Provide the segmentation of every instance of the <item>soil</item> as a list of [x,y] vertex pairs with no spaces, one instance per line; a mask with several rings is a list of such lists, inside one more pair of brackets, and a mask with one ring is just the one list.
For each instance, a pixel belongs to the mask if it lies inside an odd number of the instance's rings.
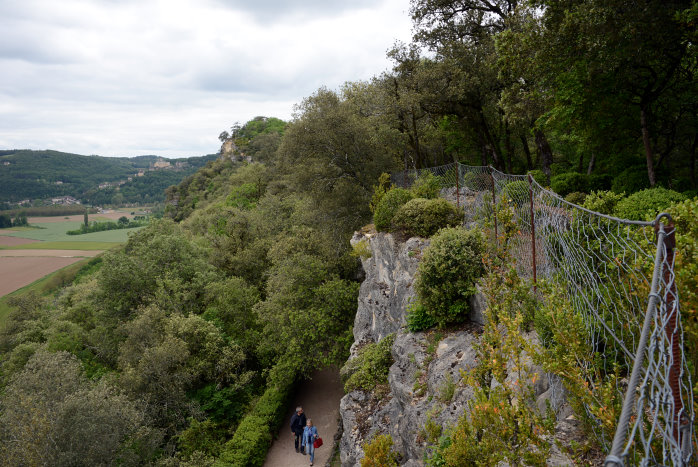
[[300,385],[297,391],[295,399],[292,399],[292,406],[288,407],[288,413],[277,439],[273,443],[267,455],[264,467],[304,467],[309,465],[309,457],[295,452],[294,441],[290,429],[290,420],[297,405],[303,406],[306,417],[311,418],[318,431],[318,433],[323,440],[323,446],[315,450],[314,466],[325,466],[332,455],[334,446],[334,437],[338,430],[339,410],[340,401],[344,394],[343,388],[340,381],[338,368],[332,367],[313,374],[311,378]]
[[[54,216],[28,217],[28,224],[69,222],[84,222],[84,214],[77,214],[79,215],[59,216]],[[88,221],[97,220],[102,220],[106,219],[113,220],[118,220],[119,218],[124,216],[128,218],[134,217],[130,213],[120,212],[108,211],[101,213],[92,213],[88,215]]]
[[81,260],[81,257],[24,257],[0,257],[0,298],[45,276],[50,273]]
[[35,240],[17,237],[7,236],[0,235],[0,246],[13,246],[25,244],[38,242],[38,240]]
[[37,249],[23,249],[19,250],[0,250],[0,257],[53,257],[70,258],[93,257],[103,252],[102,250],[69,250]]

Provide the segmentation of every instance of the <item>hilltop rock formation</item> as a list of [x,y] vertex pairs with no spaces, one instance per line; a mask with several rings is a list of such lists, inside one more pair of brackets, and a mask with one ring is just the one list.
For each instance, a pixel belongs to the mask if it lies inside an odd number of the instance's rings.
[[[390,233],[356,233],[351,243],[367,242],[371,256],[361,260],[366,276],[361,286],[354,328],[354,341],[349,362],[358,355],[358,348],[370,342],[377,342],[394,332],[396,337],[391,351],[394,362],[389,371],[389,393],[382,396],[358,390],[345,394],[340,405],[343,433],[340,443],[342,467],[357,466],[364,455],[362,445],[378,434],[390,434],[394,442],[393,449],[399,453],[401,465],[410,466],[423,465],[424,452],[430,440],[433,444],[443,428],[456,424],[474,393],[472,388],[459,383],[461,370],[468,371],[478,363],[474,345],[479,338],[484,320],[485,298],[480,292],[471,299],[471,313],[469,322],[456,329],[441,333],[435,331],[411,333],[406,330],[406,308],[415,295],[413,284],[420,258],[429,241],[415,237],[401,243]],[[542,411],[548,404],[557,410],[559,423],[566,424],[567,432],[576,432],[577,425],[564,401],[564,394],[559,383],[550,385],[551,378],[541,377],[534,389]],[[555,447],[549,465],[572,464]],[[543,371],[530,362],[529,371],[543,375]],[[536,339],[535,333],[531,333],[528,339]]]

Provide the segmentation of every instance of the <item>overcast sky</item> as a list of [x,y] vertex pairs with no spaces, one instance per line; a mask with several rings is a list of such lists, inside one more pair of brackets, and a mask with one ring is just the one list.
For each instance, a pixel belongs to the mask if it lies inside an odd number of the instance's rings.
[[74,153],[114,156],[153,154],[169,157],[199,156],[219,150],[218,134],[238,122],[243,123],[258,115],[290,119],[294,105],[323,85],[336,90],[343,82],[369,79],[391,67],[385,52],[397,41],[410,42],[409,0],[0,0],[0,149],[51,149]]

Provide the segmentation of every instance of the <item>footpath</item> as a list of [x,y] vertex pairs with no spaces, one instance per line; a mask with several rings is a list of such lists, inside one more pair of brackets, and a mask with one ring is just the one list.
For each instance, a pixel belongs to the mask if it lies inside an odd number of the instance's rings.
[[314,466],[320,467],[325,466],[331,456],[334,442],[334,437],[338,429],[339,407],[340,401],[344,394],[339,377],[339,371],[335,366],[312,374],[312,378],[300,384],[294,399],[290,401],[285,420],[277,437],[274,441],[265,460],[264,467],[304,467],[310,465],[309,456],[295,452],[294,443],[290,428],[290,419],[297,405],[301,405],[307,417],[312,419],[324,444],[315,451]]

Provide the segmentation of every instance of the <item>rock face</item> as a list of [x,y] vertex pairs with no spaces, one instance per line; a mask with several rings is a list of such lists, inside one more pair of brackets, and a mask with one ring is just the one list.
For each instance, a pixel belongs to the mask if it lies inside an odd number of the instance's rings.
[[[372,257],[362,259],[366,277],[361,287],[354,327],[354,341],[349,361],[356,357],[358,348],[367,342],[378,342],[391,333],[397,334],[391,351],[394,361],[388,373],[389,393],[381,397],[361,391],[353,391],[343,397],[340,406],[343,430],[340,446],[342,467],[357,466],[364,455],[362,445],[378,434],[390,434],[394,442],[393,449],[399,453],[401,465],[414,466],[423,465],[424,452],[429,442],[435,443],[443,427],[456,424],[474,394],[472,388],[459,384],[461,371],[471,370],[477,363],[475,344],[479,338],[484,321],[483,312],[487,302],[480,292],[472,298],[470,322],[450,332],[410,333],[405,329],[407,307],[414,296],[413,284],[419,260],[428,244],[427,240],[412,238],[401,244],[392,235],[382,233],[364,234],[356,233],[351,243],[367,242]],[[546,407],[546,400],[561,412],[564,399],[559,384],[551,386],[543,376],[542,370],[531,363],[530,371],[539,373],[542,381],[534,387],[539,406]],[[569,460],[560,454],[554,461],[557,466]]]

